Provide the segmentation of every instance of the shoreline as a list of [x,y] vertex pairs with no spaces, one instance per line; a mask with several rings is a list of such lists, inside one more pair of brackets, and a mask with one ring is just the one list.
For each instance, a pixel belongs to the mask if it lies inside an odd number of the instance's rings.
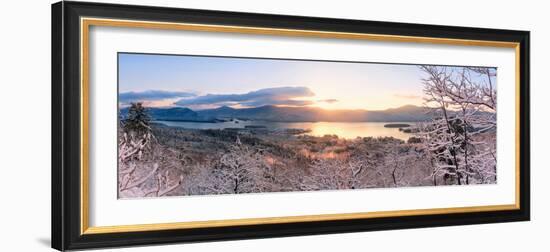
[[[406,142],[411,138],[416,136],[411,132],[406,132],[401,129],[403,128],[394,128],[382,127],[384,128],[394,130],[394,134],[385,135],[367,134],[352,136],[345,136],[334,133],[334,134],[327,133],[325,134],[314,134],[314,130],[310,128],[282,127],[268,127],[264,125],[246,125],[240,124],[244,127],[205,128],[193,128],[176,125],[169,125],[156,121],[152,123],[160,126],[178,130],[179,129],[189,131],[203,132],[208,131],[214,131],[242,133],[248,134],[270,136],[270,135],[277,136],[285,135],[294,136],[303,136],[321,138],[329,136],[345,140],[353,140],[359,138],[391,138]],[[398,135],[404,135],[407,137],[398,137]]]

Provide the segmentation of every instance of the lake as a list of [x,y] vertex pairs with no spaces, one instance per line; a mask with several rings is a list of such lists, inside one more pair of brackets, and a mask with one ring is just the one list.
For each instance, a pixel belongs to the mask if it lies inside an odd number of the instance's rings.
[[286,128],[299,129],[307,129],[311,131],[306,134],[316,136],[323,136],[328,134],[337,135],[342,138],[352,139],[358,137],[378,137],[389,136],[406,141],[413,135],[401,131],[397,128],[387,128],[383,125],[390,123],[403,123],[413,125],[415,123],[407,122],[278,122],[256,121],[231,121],[214,123],[192,122],[170,121],[154,121],[173,127],[178,127],[192,129],[214,129],[237,128],[242,128],[253,125],[258,126],[264,126],[269,129],[282,129]]

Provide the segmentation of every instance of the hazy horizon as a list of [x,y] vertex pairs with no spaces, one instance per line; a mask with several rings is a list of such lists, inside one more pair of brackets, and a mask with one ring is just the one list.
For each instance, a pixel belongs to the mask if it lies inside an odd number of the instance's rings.
[[[381,111],[397,109],[408,107],[429,108],[423,105],[418,105],[408,104],[396,107],[392,107],[380,109],[354,109],[338,108],[332,109],[314,106],[293,106],[271,105],[263,105],[252,107],[241,108],[237,108],[230,106],[226,105],[222,105],[217,107],[193,109],[185,106],[170,105],[162,106],[151,106],[151,104],[146,101],[135,101],[137,102],[141,102],[145,108],[146,107],[163,109],[176,108],[186,108],[190,109],[194,111],[199,111],[215,109],[226,107],[234,109],[238,109],[257,108],[269,106],[280,107],[297,107],[317,109],[321,109],[327,111],[345,111],[343,110],[350,111]],[[122,105],[121,103],[120,108],[129,108],[131,104],[127,103]],[[142,103],[145,102],[145,104]]]

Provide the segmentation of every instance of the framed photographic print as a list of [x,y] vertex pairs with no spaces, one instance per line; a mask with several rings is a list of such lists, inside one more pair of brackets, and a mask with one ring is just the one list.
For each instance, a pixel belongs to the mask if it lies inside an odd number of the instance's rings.
[[529,31],[520,31],[213,11],[64,1],[52,5],[52,248],[63,250],[161,243],[239,239],[517,221],[529,221]]

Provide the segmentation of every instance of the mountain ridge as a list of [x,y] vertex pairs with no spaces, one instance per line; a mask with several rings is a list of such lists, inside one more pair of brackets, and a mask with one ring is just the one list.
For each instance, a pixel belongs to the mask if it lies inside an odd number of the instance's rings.
[[[411,105],[407,105],[396,108],[381,110],[345,109],[333,110],[329,110],[316,107],[286,107],[270,105],[264,105],[264,106],[248,108],[233,108],[224,106],[212,109],[194,110],[183,107],[157,108],[148,108],[153,120],[160,121],[179,121],[202,122],[216,122],[234,119],[247,120],[257,120],[279,122],[316,122],[320,121],[333,122],[415,122],[429,120],[430,118],[427,108]],[[124,116],[127,112],[127,108],[123,108],[120,113]]]

